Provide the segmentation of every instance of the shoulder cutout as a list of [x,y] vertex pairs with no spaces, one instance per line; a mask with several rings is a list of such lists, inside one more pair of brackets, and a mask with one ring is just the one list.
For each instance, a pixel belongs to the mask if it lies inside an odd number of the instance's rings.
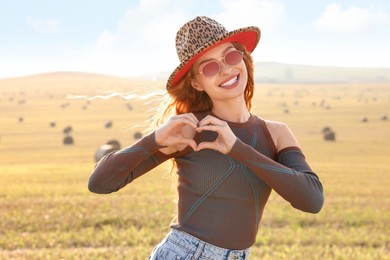
[[264,120],[267,128],[269,131],[276,148],[278,152],[288,147],[300,147],[296,138],[289,127],[285,123],[281,122],[266,120]]

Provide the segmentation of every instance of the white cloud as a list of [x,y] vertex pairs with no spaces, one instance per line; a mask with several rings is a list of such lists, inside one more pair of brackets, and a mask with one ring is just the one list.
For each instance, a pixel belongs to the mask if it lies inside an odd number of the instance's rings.
[[39,19],[29,19],[28,22],[32,28],[40,33],[47,34],[56,33],[60,31],[60,28],[59,23],[57,20],[53,20],[51,19],[43,21]]
[[100,34],[96,43],[96,47],[100,48],[104,48],[108,47],[109,48],[113,46],[119,42],[120,40],[120,39],[119,35],[112,33],[108,31],[104,31],[104,32]]
[[383,11],[376,9],[372,7],[366,9],[354,6],[352,6],[344,10],[343,11],[340,4],[329,4],[326,8],[322,15],[314,23],[314,25],[318,30],[334,32],[342,32],[340,33],[349,32],[353,33],[356,32],[360,32],[377,26],[386,25],[390,24],[390,16],[388,12]]
[[183,3],[179,4],[180,0],[162,0],[158,1],[140,0],[138,4],[126,12],[122,18],[118,21],[118,25],[115,31],[105,31],[101,33],[93,47],[89,51],[89,59],[97,71],[116,68],[116,74],[128,75],[141,74],[147,71],[152,71],[173,70],[178,63],[175,51],[175,35],[179,26],[187,20],[184,10],[178,6],[184,7]]

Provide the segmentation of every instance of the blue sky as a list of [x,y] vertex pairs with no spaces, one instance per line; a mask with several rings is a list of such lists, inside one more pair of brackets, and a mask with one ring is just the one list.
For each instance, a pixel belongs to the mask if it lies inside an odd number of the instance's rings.
[[198,15],[210,16],[220,22],[229,30],[252,25],[259,26],[263,32],[258,48],[252,53],[256,62],[268,61],[289,63],[346,67],[383,67],[390,68],[390,0],[357,0],[353,1],[303,0],[222,0],[218,1],[202,0],[85,0],[0,0],[0,78],[29,75],[37,73],[57,71],[75,71],[101,73],[118,76],[132,76],[152,72],[171,71],[179,64],[175,49],[175,34],[182,24]]

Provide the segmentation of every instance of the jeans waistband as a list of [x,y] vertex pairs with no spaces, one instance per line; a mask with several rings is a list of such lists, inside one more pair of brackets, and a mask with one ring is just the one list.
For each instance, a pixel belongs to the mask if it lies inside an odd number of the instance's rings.
[[249,253],[249,249],[239,250],[235,250],[227,249],[212,245],[197,238],[185,232],[180,231],[173,228],[168,235],[167,240],[195,253],[192,259],[198,259],[198,257],[213,259],[244,259],[248,259]]

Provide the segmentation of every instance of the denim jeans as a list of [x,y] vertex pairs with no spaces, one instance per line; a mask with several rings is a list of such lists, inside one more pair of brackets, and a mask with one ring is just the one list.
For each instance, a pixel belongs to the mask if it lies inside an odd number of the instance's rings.
[[203,241],[187,233],[173,229],[172,229],[168,235],[154,248],[148,259],[151,260],[234,260],[247,260],[249,256],[249,249],[243,250],[233,250],[221,248]]

